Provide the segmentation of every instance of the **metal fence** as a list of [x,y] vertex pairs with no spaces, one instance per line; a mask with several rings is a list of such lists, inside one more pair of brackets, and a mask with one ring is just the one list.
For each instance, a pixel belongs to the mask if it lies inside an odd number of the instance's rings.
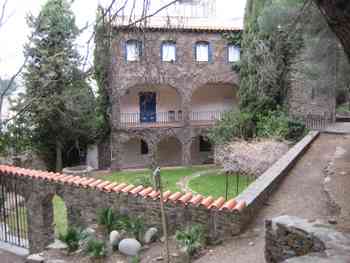
[[324,130],[327,126],[328,124],[332,122],[332,120],[326,113],[324,114],[308,114],[304,116],[293,116],[294,119],[301,122],[305,124],[306,128],[313,130]]
[[17,186],[15,180],[11,180],[11,183],[7,182],[0,176],[0,241],[13,245],[25,248],[29,248],[28,237],[27,211],[25,207],[25,202],[24,198],[17,193]]

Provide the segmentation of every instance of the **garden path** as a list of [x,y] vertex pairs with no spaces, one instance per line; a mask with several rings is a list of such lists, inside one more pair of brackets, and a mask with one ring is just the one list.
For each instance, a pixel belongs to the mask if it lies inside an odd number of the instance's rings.
[[322,134],[313,144],[303,157],[299,160],[295,166],[270,198],[265,206],[260,211],[256,218],[242,235],[232,240],[214,248],[195,262],[200,263],[220,262],[221,263],[265,263],[264,256],[264,220],[285,214],[302,217],[302,218],[327,220],[335,216],[336,209],[332,206],[328,195],[325,191],[324,185],[325,175],[324,170],[328,162],[333,159],[337,148],[341,146],[350,152],[350,139],[349,135]]

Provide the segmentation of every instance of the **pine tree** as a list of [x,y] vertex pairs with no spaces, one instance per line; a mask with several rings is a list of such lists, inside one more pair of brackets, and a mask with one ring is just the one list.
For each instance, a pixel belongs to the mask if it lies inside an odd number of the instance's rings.
[[26,100],[29,106],[27,111],[28,121],[33,131],[33,143],[42,155],[48,160],[51,165],[55,162],[56,171],[61,170],[63,161],[67,159],[67,153],[74,147],[79,148],[93,138],[94,132],[94,104],[93,95],[80,70],[81,60],[74,43],[79,31],[75,23],[75,17],[70,8],[70,4],[65,0],[48,0],[37,17],[28,16],[28,24],[34,33],[30,41],[25,47],[25,55],[29,57],[24,76],[26,88]]

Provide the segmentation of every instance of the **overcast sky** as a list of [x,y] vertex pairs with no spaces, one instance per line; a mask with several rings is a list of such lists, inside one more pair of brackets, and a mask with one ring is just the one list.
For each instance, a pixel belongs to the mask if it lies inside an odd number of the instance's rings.
[[[0,30],[0,76],[3,78],[11,76],[21,64],[23,60],[23,46],[30,32],[25,20],[26,14],[30,13],[37,15],[41,7],[47,0],[10,0],[8,3],[7,15],[9,16],[5,25]],[[246,0],[217,0],[215,15],[216,19],[231,21],[242,23],[244,13],[244,9]],[[105,4],[112,0],[75,0],[72,7],[76,17],[77,26],[82,27],[88,23],[92,24],[95,18],[96,8],[98,3]],[[87,32],[81,36],[78,42],[79,47],[81,53],[84,54],[86,49],[86,41],[92,33]],[[153,8],[157,8],[161,4],[169,2],[171,0],[152,0]],[[4,1],[0,0],[0,4]]]

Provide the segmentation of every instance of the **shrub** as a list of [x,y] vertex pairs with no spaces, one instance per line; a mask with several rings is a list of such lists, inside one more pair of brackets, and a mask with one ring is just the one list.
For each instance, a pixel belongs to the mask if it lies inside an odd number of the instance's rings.
[[134,184],[137,185],[141,185],[145,187],[154,187],[154,185],[152,181],[151,176],[143,175],[145,176],[138,177],[134,180]]
[[239,112],[234,110],[224,114],[223,118],[210,130],[208,135],[209,139],[213,141],[216,144],[223,144],[229,141],[234,137],[238,138],[247,139],[253,138],[255,135],[255,125],[253,120],[253,116],[249,113],[245,112]]
[[103,208],[105,209],[101,209],[98,214],[98,224],[105,227],[108,232],[108,233],[112,231],[117,221],[117,216],[112,209],[113,208]]
[[202,238],[203,234],[201,226],[197,225],[192,226],[188,227],[183,231],[176,231],[176,240],[181,247],[184,248],[187,253],[191,256],[195,254],[202,246]]
[[106,256],[106,249],[105,244],[103,241],[94,239],[95,238],[92,238],[88,240],[86,252],[89,256],[97,258]]
[[263,114],[258,114],[257,117],[257,121],[256,125],[257,129],[257,136],[260,137],[273,137],[277,138],[282,139],[286,138],[289,132],[289,117],[282,111],[270,111],[266,114],[262,115]]
[[81,239],[81,231],[78,230],[78,229],[71,227],[69,227],[66,232],[67,233],[62,234],[61,232],[59,235],[59,239],[66,244],[67,244],[68,248],[68,251],[71,252],[76,251],[79,247],[79,242]]
[[139,217],[135,218],[137,219],[130,219],[128,224],[125,230],[130,234],[134,236],[138,241],[142,242],[143,240],[143,238],[142,238],[145,231],[145,227],[143,218]]

